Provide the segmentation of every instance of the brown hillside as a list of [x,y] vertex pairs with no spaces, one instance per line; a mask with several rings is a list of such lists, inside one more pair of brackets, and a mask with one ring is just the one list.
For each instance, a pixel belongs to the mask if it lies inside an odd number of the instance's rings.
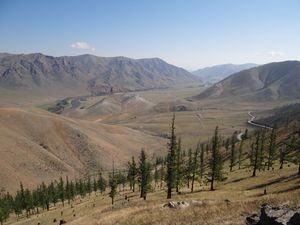
[[273,63],[267,64],[240,72],[232,75],[209,88],[205,91],[193,98],[194,100],[232,97],[237,97],[244,100],[257,101],[266,101],[284,99],[300,99],[300,61],[284,61],[286,62]]
[[137,155],[143,146],[149,153],[162,151],[166,143],[162,138],[154,137],[131,129],[118,126],[100,124],[99,122],[76,121],[35,109],[31,108],[0,108],[0,130],[1,134],[0,139],[1,146],[0,173],[1,186],[14,192],[21,181],[28,187],[33,187],[43,181],[50,181],[66,175],[72,178],[95,172],[99,169],[110,169],[113,157],[117,163],[116,167],[120,168],[129,160],[132,155]]

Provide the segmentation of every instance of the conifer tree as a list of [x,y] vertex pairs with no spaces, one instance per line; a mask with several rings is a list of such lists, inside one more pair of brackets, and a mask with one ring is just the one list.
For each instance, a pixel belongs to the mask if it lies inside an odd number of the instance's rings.
[[165,163],[166,162],[162,161],[159,173],[160,175],[160,188],[161,190],[163,186],[163,182],[165,177]]
[[260,141],[258,161],[258,166],[259,172],[262,168],[263,170],[264,156],[265,140],[266,136],[266,130],[264,127],[261,131],[261,136]]
[[70,196],[72,201],[74,201],[74,200],[76,193],[75,185],[74,184],[72,180],[70,183]]
[[38,188],[34,190],[33,189],[32,194],[33,204],[36,210],[36,214],[39,214],[40,201],[39,196],[39,188]]
[[148,193],[150,189],[151,175],[151,166],[149,162],[147,162],[147,159],[145,151],[142,148],[139,162],[139,171],[141,190],[140,197],[145,199],[146,200],[147,193]]
[[27,204],[25,196],[25,192],[22,182],[20,184],[20,197],[21,209],[25,209],[27,208]]
[[109,197],[111,198],[111,202],[113,206],[114,204],[114,199],[117,193],[117,184],[114,174],[111,174],[109,178],[109,184],[110,188]]
[[202,180],[204,173],[204,145],[202,142],[200,150],[200,162],[199,160],[200,166],[200,177]]
[[110,174],[109,178],[109,182],[110,190],[109,195],[111,199],[112,203],[113,206],[114,202],[114,199],[117,193],[117,182],[115,177],[114,164],[114,160],[113,162],[113,167],[112,174]]
[[7,212],[5,208],[0,205],[0,221],[1,225],[3,225],[4,221],[8,218],[9,213]]
[[223,178],[222,170],[223,166],[222,164],[223,164],[221,155],[220,150],[220,138],[218,129],[218,125],[215,129],[214,135],[212,139],[212,154],[210,162],[210,172],[211,180],[210,178],[211,185],[210,190],[213,191],[214,189],[214,181],[217,180],[222,180]]
[[258,165],[259,150],[260,148],[260,131],[256,131],[255,134],[256,139],[255,143],[254,154],[254,161],[252,167],[253,165],[253,172],[252,177],[255,177],[256,176],[256,172]]
[[158,181],[159,181],[160,175],[159,177],[158,164],[159,166],[157,159],[156,162],[154,166],[154,179],[155,187],[154,188],[156,189]]
[[30,191],[27,187],[24,192],[25,199],[26,205],[26,209],[25,207],[26,213],[26,214],[27,219],[30,215],[30,210],[33,209],[33,205],[32,196]]
[[14,212],[17,216],[18,218],[21,213],[22,215],[22,204],[21,200],[22,202],[21,197],[22,199],[21,194],[21,192],[19,191],[17,191],[16,195],[13,202],[13,210]]
[[280,168],[278,169],[283,169],[283,165],[285,161],[286,155],[286,146],[282,145],[280,149],[279,156]]
[[230,162],[230,172],[232,172],[233,167],[235,164],[236,157],[235,148],[235,137],[236,136],[232,135],[231,140],[231,147]]
[[176,149],[176,190],[177,194],[179,192],[179,188],[181,184],[184,171],[183,170],[183,158],[181,146],[181,138],[179,138],[178,141],[178,147]]
[[225,148],[226,154],[229,150],[230,144],[230,138],[227,138],[225,144]]
[[48,188],[49,190],[50,200],[54,205],[55,207],[58,200],[57,191],[55,187],[53,182],[51,182]]
[[72,197],[71,196],[71,189],[69,181],[68,176],[66,177],[66,181],[65,192],[66,198],[68,201],[68,203],[69,205]]
[[240,142],[239,149],[238,161],[239,169],[241,169],[241,164],[243,152],[243,144],[244,140],[243,138]]
[[206,145],[206,154],[208,155],[210,147],[210,145],[209,141]]
[[93,192],[96,194],[98,188],[97,187],[97,183],[95,177],[93,179]]
[[135,192],[136,177],[137,177],[138,171],[134,157],[133,156],[131,162],[128,163],[128,177],[130,188],[131,191],[132,189],[132,192]]
[[92,185],[90,176],[88,176],[87,183],[86,184],[86,188],[87,192],[89,195],[90,197],[92,190]]
[[48,189],[44,182],[43,181],[40,188],[43,196],[44,208],[48,209],[46,210],[49,211],[50,203],[50,198]]
[[276,127],[275,125],[271,132],[269,145],[268,160],[268,168],[266,169],[270,170],[270,169],[273,165],[274,157],[275,159],[276,145],[276,128],[274,127]]
[[65,196],[65,192],[63,179],[64,178],[60,177],[60,181],[58,185],[58,188],[59,198],[61,201],[63,206],[64,206]]
[[101,172],[99,173],[98,184],[98,190],[99,188],[101,195],[104,191],[105,192],[107,184],[107,182],[103,177]]
[[193,164],[192,166],[193,162],[192,153],[192,149],[190,148],[188,152],[188,162],[186,170],[187,186],[189,189],[190,187],[190,182],[192,170]]
[[198,153],[200,150],[200,144],[198,144],[196,149],[195,150],[193,157],[192,168],[192,176],[191,191],[192,193],[194,190],[194,185],[196,173],[198,166]]
[[172,195],[172,189],[174,188],[176,180],[176,158],[177,144],[175,132],[175,114],[173,114],[173,116],[171,124],[171,132],[170,141],[168,145],[169,149],[167,159],[167,199],[170,199]]

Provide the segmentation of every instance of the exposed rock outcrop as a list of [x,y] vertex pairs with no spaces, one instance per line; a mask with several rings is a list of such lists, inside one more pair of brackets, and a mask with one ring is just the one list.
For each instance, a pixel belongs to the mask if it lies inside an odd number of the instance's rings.
[[300,223],[300,207],[295,208],[291,208],[288,204],[273,205],[267,204],[263,204],[261,207],[261,213],[259,217],[256,213],[251,215],[246,218],[246,224],[249,225],[299,225]]

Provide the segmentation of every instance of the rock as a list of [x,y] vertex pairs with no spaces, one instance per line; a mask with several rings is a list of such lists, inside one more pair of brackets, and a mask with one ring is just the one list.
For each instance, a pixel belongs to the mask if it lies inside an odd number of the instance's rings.
[[175,201],[171,201],[169,202],[162,207],[167,207],[173,209],[181,209],[189,206],[190,204],[187,202],[183,201],[173,202]]
[[246,217],[246,224],[251,225],[300,225],[300,208],[296,208],[294,209],[290,208],[288,204],[273,205],[267,204],[263,204],[261,207],[261,213],[259,217],[255,213],[250,216]]
[[253,214],[247,217],[246,218],[246,224],[249,225],[258,225],[259,223],[260,218],[259,217],[257,214]]
[[264,204],[261,208],[260,222],[261,224],[270,225],[283,225],[287,223],[285,222],[284,224],[284,218],[282,218],[283,216],[287,214],[289,209],[287,205],[284,204],[284,205],[273,206],[268,204]]
[[[295,213],[290,219],[287,224],[288,225],[299,225],[300,223],[300,212],[299,212],[300,210],[298,210],[299,211]],[[298,208],[299,209],[300,209],[300,207]]]

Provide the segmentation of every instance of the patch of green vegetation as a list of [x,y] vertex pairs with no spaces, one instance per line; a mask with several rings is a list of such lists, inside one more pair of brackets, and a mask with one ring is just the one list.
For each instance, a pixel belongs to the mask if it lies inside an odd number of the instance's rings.
[[70,97],[54,102],[54,103],[45,104],[38,107],[45,110],[46,110],[53,113],[60,114],[62,113],[64,109],[71,107],[71,102],[72,98],[68,98]]

